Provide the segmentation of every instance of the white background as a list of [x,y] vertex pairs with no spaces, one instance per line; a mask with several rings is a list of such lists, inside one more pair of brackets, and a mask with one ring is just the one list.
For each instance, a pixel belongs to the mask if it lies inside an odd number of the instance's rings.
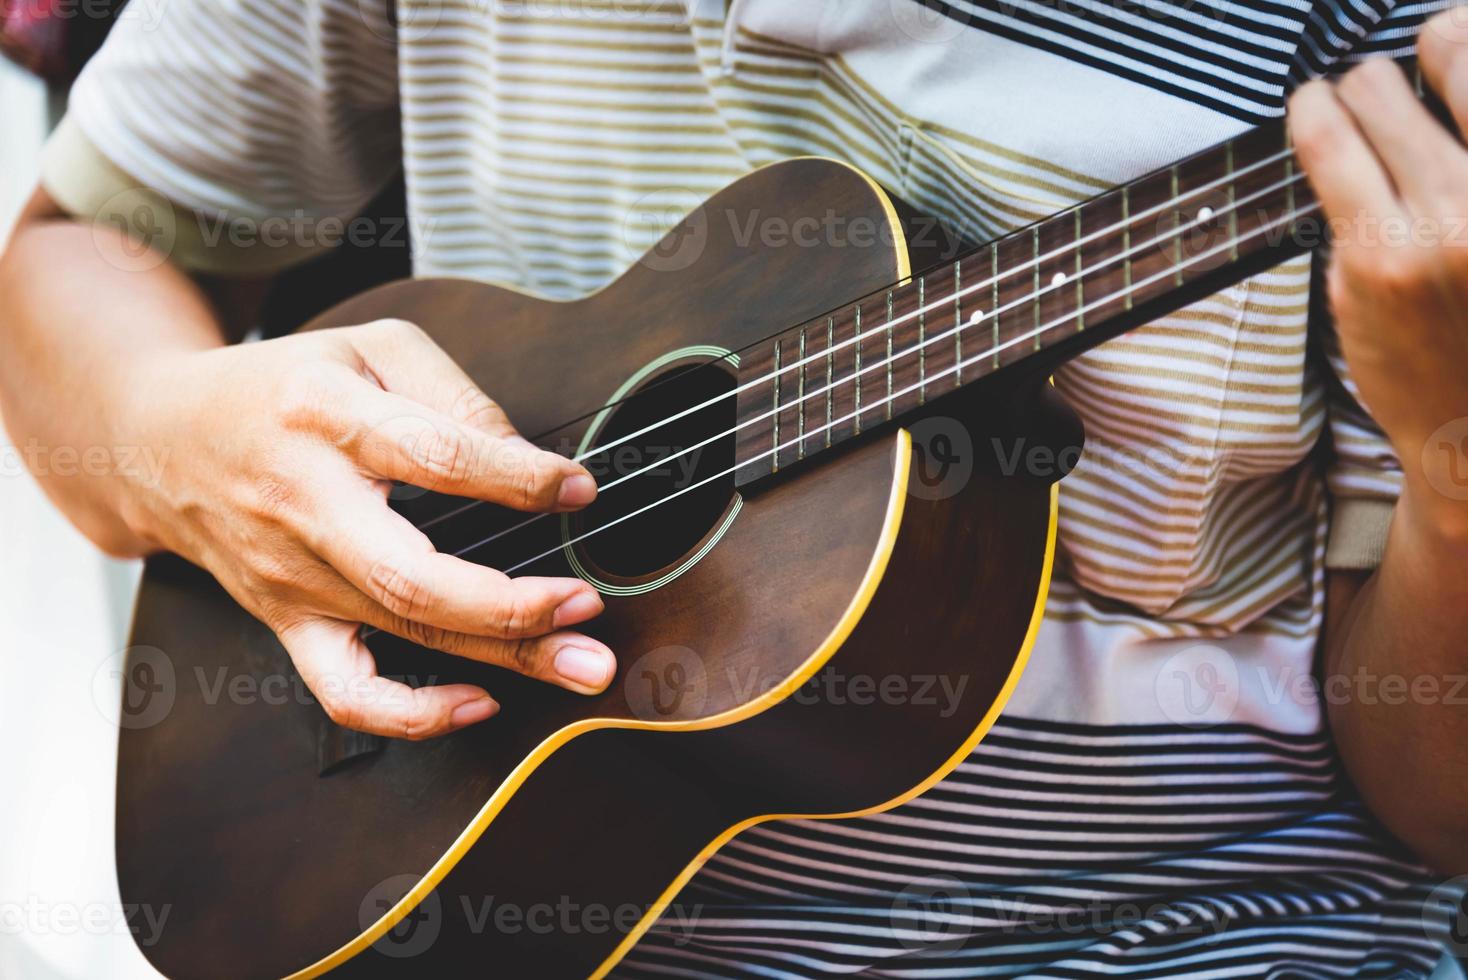
[[[68,525],[20,466],[23,459],[0,431],[0,747],[0,976],[9,980],[128,980],[157,977],[122,928],[112,849],[113,797],[116,731],[96,702],[118,697],[119,682],[103,665],[122,648],[138,572],[137,563],[109,561]],[[42,86],[0,58],[0,244],[7,239],[13,217],[30,193],[50,115]]]

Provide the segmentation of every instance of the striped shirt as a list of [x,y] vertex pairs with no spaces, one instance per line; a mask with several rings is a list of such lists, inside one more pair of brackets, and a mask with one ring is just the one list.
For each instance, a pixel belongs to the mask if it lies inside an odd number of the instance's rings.
[[[1060,370],[1055,382],[1087,425],[1086,454],[1062,485],[1057,574],[1029,667],[999,724],[957,771],[921,797],[884,814],[849,821],[783,821],[750,829],[712,858],[679,899],[702,909],[693,929],[654,928],[617,970],[617,976],[1344,976],[1425,976],[1442,952],[1425,923],[1430,878],[1364,811],[1341,774],[1312,675],[1327,567],[1369,568],[1379,553],[1401,476],[1389,444],[1361,408],[1330,330],[1307,331],[1312,259],[1299,257],[1102,346]],[[378,0],[137,0],[78,84],[45,175],[52,196],[81,214],[106,194],[76,157],[90,155],[184,211],[220,219],[304,218],[312,227],[353,216],[402,168],[406,178],[416,274],[500,280],[556,298],[592,292],[628,268],[665,228],[665,212],[691,206],[760,164],[807,153],[845,159],[972,241],[985,241],[1282,114],[1288,87],[1372,53],[1406,54],[1429,6],[1388,0],[1157,0],[1153,3],[938,0],[399,0],[392,15]],[[230,271],[298,260],[297,251],[200,247],[180,228],[176,257],[203,269]]]

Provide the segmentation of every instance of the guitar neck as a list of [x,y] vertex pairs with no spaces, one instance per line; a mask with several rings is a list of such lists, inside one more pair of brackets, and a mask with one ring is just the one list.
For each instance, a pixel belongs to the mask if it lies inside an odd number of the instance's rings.
[[[743,487],[889,422],[916,416],[931,402],[957,390],[1023,371],[1044,372],[1125,331],[1165,315],[1323,242],[1318,206],[1292,151],[1284,121],[1279,119],[1130,182],[821,317],[792,328],[745,352],[740,362],[736,483]],[[1414,60],[1403,63],[1422,95],[1421,77]]]

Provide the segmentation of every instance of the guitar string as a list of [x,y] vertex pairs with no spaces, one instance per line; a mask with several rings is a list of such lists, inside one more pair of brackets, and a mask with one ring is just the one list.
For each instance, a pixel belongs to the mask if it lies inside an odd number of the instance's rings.
[[[505,574],[510,574],[567,549],[595,535],[711,482],[736,472],[741,468],[788,447],[814,434],[853,419],[862,412],[869,411],[916,389],[915,384],[817,428],[793,440],[777,445],[731,467],[598,527],[592,529],[542,553],[520,562],[505,570]],[[958,371],[1014,344],[1030,339],[1072,318],[1068,317],[1052,322],[956,364],[933,376],[938,377]],[[1268,231],[1279,221],[1232,240],[1190,261],[1201,261]],[[1165,278],[1180,270],[1183,266],[1175,266],[1133,284],[1132,288]],[[1283,218],[1286,224],[1312,212],[1313,208],[1295,210]],[[1131,290],[1121,290],[1092,304],[1101,305],[1123,296]],[[482,542],[456,552],[454,556],[461,556],[481,546]]]
[[[662,457],[642,468],[617,478],[599,488],[599,492],[604,492],[630,480],[648,473],[750,426],[776,415],[780,412],[790,410],[790,404],[769,409],[756,416],[743,420],[730,429],[716,434],[667,456]],[[937,342],[972,325],[968,323],[961,323],[938,334],[910,346],[895,354],[861,368],[850,375],[833,381],[802,396],[801,402],[839,387],[866,373],[888,366],[921,350],[926,349],[927,345]],[[538,514],[527,517],[508,527],[502,529],[477,542],[472,548],[482,547],[551,515],[545,514]],[[1238,200],[1233,207],[1222,209],[1218,214],[1224,214],[1237,209],[1255,198],[1269,193],[1303,179],[1303,177],[1296,177],[1276,184]],[[991,315],[997,316],[1007,311],[1032,302],[1035,297],[1047,290],[1041,290],[1022,297],[996,309]],[[1107,260],[1109,262],[1118,257],[1126,257],[1149,248],[1163,241],[1164,235],[1135,247],[1129,251]],[[999,348],[982,352],[976,356],[980,359],[986,356],[991,356],[1011,345],[1007,343]],[[1179,226],[1172,237],[1182,235],[1183,229]],[[1084,307],[1076,312],[1075,317],[1082,314],[1090,307]],[[1171,267],[1172,272],[1180,271],[1185,265]],[[924,387],[929,379],[925,377],[919,387]],[[861,336],[869,337],[878,331],[873,331]],[[828,426],[813,431],[818,432],[825,430]],[[1023,339],[1028,339],[1034,334],[1027,334]],[[1056,322],[1062,324],[1070,317]],[[931,377],[940,377],[947,372]],[[461,512],[470,508],[460,508]],[[1196,258],[1189,262],[1197,262]],[[475,505],[483,502],[475,501]]]
[[[1136,289],[1184,271],[1190,266],[1237,247],[1241,243],[1289,224],[1318,210],[1314,203],[1298,208],[1242,236],[1237,235],[1209,251],[1167,268],[1100,299],[1084,305],[1068,316],[1059,318],[974,355],[866,406],[817,427],[789,441],[774,446],[748,459],[561,543],[504,570],[504,574],[510,575],[683,495],[736,472],[741,468],[853,419],[859,415],[889,403],[933,381],[994,356],[1015,345],[1035,338],[1089,311],[1125,297]],[[484,546],[505,535],[551,515],[538,514],[452,553],[454,557],[461,557]],[[602,489],[607,489],[698,448],[690,447],[643,469],[620,478]],[[909,355],[927,341],[862,370],[870,370]],[[751,419],[706,441],[712,441],[734,433],[760,419]],[[1305,178],[1302,174],[1273,186],[1253,196],[1296,183]],[[382,630],[364,625],[361,635],[366,640]],[[1250,198],[1244,198],[1218,214],[1236,210]],[[1149,248],[1164,238],[1160,237],[1133,249]],[[1175,232],[1180,235],[1183,230],[1180,226]],[[781,409],[773,409],[762,418]]]
[[[508,575],[571,547],[589,538],[720,478],[727,476],[748,465],[791,446],[805,438],[853,419],[859,414],[894,400],[916,389],[919,385],[913,384],[874,403],[832,421],[783,444],[779,444],[731,467],[647,504],[606,524],[589,530],[559,545],[518,563],[504,571]],[[1285,225],[1313,212],[1316,208],[1312,206],[1292,211],[1279,220],[1271,222],[1243,236],[1239,236],[1189,261],[1196,263],[1233,248],[1243,242],[1271,231],[1277,226]],[[933,377],[940,377],[976,363],[1015,344],[1028,340],[1074,317],[1066,317],[1047,324],[972,357],[958,362]],[[1185,267],[1179,264],[1148,277],[1126,290],[1117,291],[1089,306],[1100,306],[1122,297],[1136,287],[1164,279]],[[471,545],[454,553],[458,558],[481,546],[488,541]]]
[[[1171,210],[1177,210],[1177,206],[1224,183],[1235,180],[1240,176],[1289,157],[1293,151],[1285,150],[1152,207],[1051,251],[1028,260],[906,313],[891,321],[882,323],[880,329],[886,330],[929,312],[940,309],[973,292],[981,290],[1063,254],[1076,251],[1081,246],[1125,227],[1129,228],[1149,216]],[[571,459],[575,462],[583,462],[719,402],[772,380],[775,376],[799,368],[869,337],[871,333],[859,334],[784,366],[777,372],[752,379],[733,389],[659,420],[605,444],[591,448]],[[416,525],[421,531],[487,503],[476,499]],[[1134,249],[1107,258],[1077,274],[1082,277],[1140,250]],[[1072,281],[1068,278],[1063,282],[1050,284],[1016,302],[1030,302],[1042,294],[1068,284]],[[965,328],[966,324],[960,324],[922,342],[923,346],[937,342]],[[1213,218],[1221,216],[1244,202],[1240,201],[1214,213]],[[742,350],[748,350],[773,338],[778,333],[746,345]],[[1164,240],[1162,235],[1147,245],[1156,244]],[[1179,236],[1183,229],[1179,226],[1173,233]],[[918,348],[912,347],[904,353],[910,353]],[[555,431],[570,422],[547,431]],[[1245,200],[1259,196],[1255,194]]]
[[[773,416],[782,411],[789,411],[792,406],[786,405],[765,410],[759,415],[743,420],[730,429],[706,438],[701,441],[655,461],[639,469],[621,476],[600,487],[599,492],[605,492],[633,479],[637,478],[750,426]],[[905,348],[899,352],[865,366],[852,374],[830,382],[807,393],[802,400],[817,396],[848,383],[864,374],[884,367],[911,356],[918,351],[972,325],[965,322]],[[526,527],[553,514],[535,514],[497,532],[454,554],[460,555],[483,546]],[[1281,182],[1240,199],[1231,207],[1222,209],[1212,217],[1216,218],[1236,210],[1256,198],[1287,186],[1302,179],[1298,176],[1290,180]],[[1133,247],[1130,251],[1111,257],[1108,262],[1149,249],[1167,239],[1179,237],[1186,229],[1180,227],[1170,234]],[[985,315],[985,320],[1029,303],[1051,286],[1019,298]],[[1073,319],[1090,309],[1124,295],[1124,291],[1097,303],[1081,307],[1073,314],[1039,329],[1044,331]],[[1017,341],[1011,340],[993,349],[980,352],[974,356],[974,360],[982,360],[1006,349]],[[1172,274],[1185,269],[1187,265],[1201,261],[1203,257],[1192,258],[1186,263],[1169,267],[1165,274]],[[951,367],[949,370],[925,377],[918,387],[923,386],[956,370]],[[805,437],[824,431],[836,423],[829,424],[808,432]],[[1033,338],[1037,332],[1032,332],[1015,339],[1020,341]],[[1230,246],[1238,244],[1244,238],[1236,238],[1231,241]],[[670,419],[649,427],[653,429],[668,423]],[[862,336],[868,338],[879,331],[874,330]],[[699,408],[712,404],[718,399],[712,399]],[[869,411],[873,406],[864,406],[861,411]],[[794,366],[782,369],[781,373],[792,370]],[[476,500],[471,507],[485,502]],[[459,508],[459,514],[471,508]],[[964,367],[975,361],[964,361]],[[875,404],[879,405],[887,403],[885,399]],[[910,389],[905,389],[894,398]]]

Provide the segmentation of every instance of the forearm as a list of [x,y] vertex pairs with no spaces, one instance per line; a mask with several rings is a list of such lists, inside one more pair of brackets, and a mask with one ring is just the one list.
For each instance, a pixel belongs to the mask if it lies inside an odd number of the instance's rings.
[[160,393],[148,370],[169,354],[220,346],[226,334],[203,291],[187,276],[168,263],[138,263],[135,248],[117,229],[87,226],[65,219],[40,193],[25,213],[0,264],[0,412],[18,455],[55,503],[97,544],[114,555],[144,554],[151,546],[128,525],[119,488],[123,468],[144,469],[161,465],[164,447],[139,445],[127,424],[129,409]]
[[1397,508],[1382,565],[1345,607],[1334,610],[1327,630],[1324,681],[1332,729],[1345,764],[1369,808],[1394,833],[1437,870],[1452,874],[1468,872],[1468,682],[1468,523],[1468,505],[1410,485]]

